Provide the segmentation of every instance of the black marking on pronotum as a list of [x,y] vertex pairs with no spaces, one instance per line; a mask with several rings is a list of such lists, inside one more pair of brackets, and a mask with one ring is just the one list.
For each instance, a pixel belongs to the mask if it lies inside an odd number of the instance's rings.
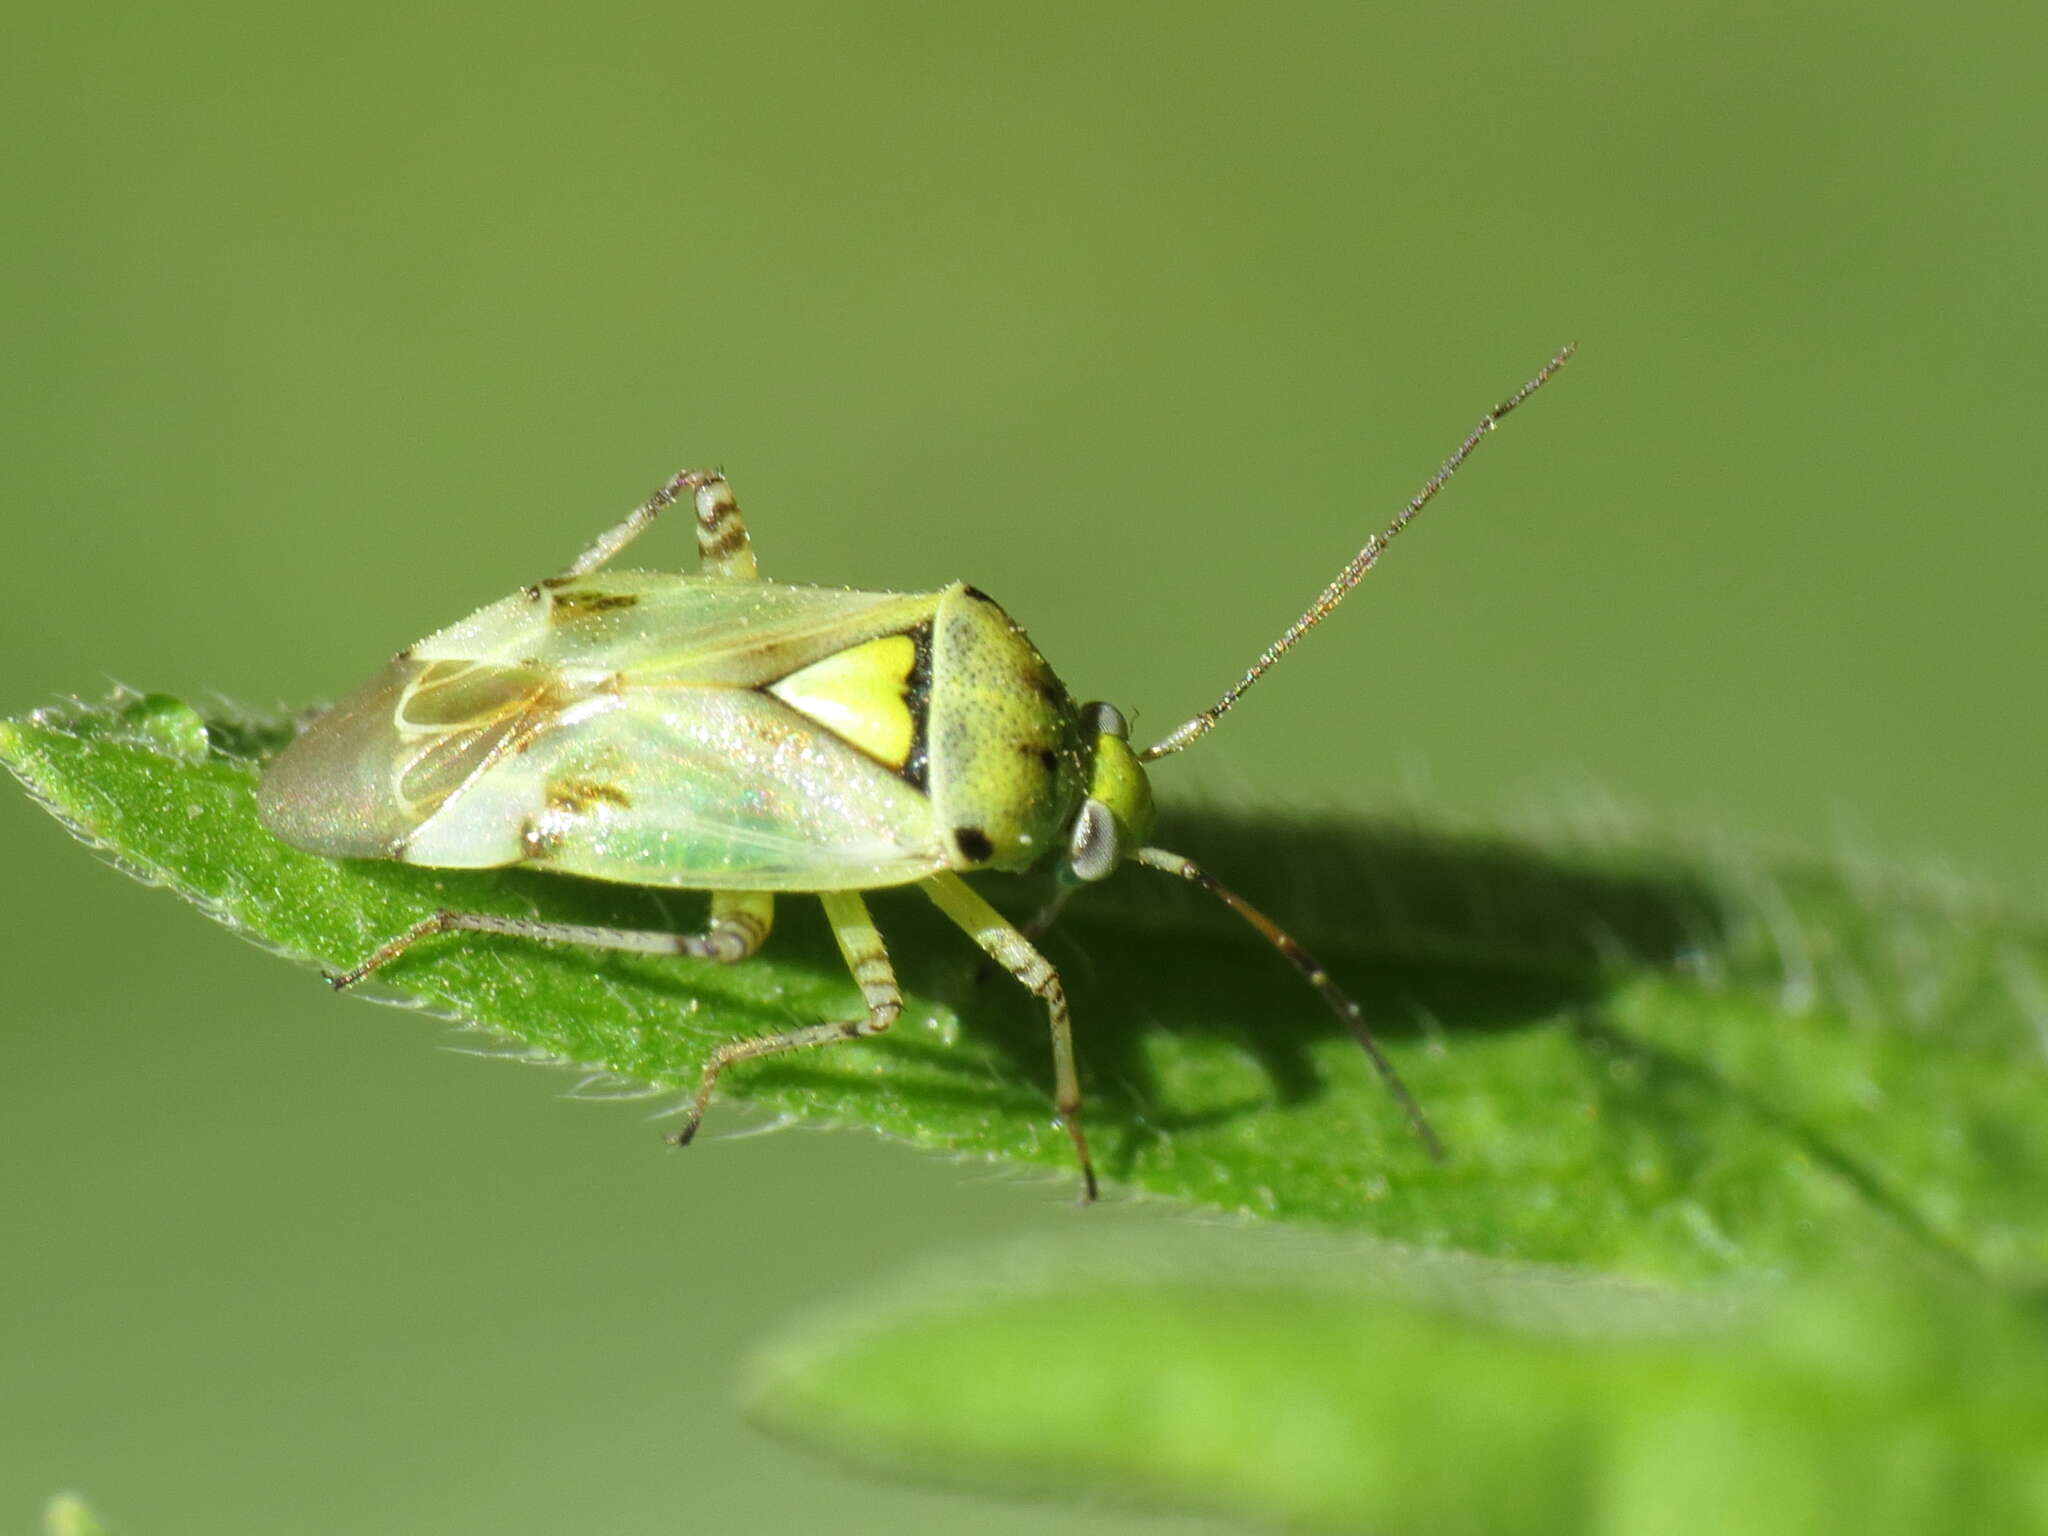
[[914,661],[905,683],[904,700],[912,725],[912,741],[910,750],[898,774],[920,793],[929,793],[929,723],[932,674],[933,630],[931,623],[925,622],[905,631],[914,644]]
[[1047,773],[1053,773],[1056,769],[1058,760],[1057,755],[1052,749],[1030,742],[1021,742],[1017,744],[1021,753],[1026,756],[1037,760]]
[[952,836],[956,847],[962,856],[971,862],[978,864],[986,862],[994,855],[994,844],[980,827],[968,826],[953,829]]

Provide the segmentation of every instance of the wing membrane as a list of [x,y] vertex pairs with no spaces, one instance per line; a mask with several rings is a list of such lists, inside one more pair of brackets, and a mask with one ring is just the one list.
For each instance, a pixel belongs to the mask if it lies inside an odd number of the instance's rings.
[[634,687],[760,687],[849,646],[930,620],[937,597],[744,582],[661,573],[608,570],[552,586],[542,584],[497,602],[413,647],[417,656],[531,663],[577,679],[622,674]]
[[403,857],[429,865],[530,863],[538,867],[630,883],[700,889],[862,889],[917,880],[946,864],[927,802],[916,790],[769,695],[740,689],[633,690],[597,701],[569,727],[542,730],[520,749],[502,755],[413,833]]
[[924,795],[805,715],[760,689],[847,648],[930,621],[936,598],[750,583],[643,572],[607,572],[525,590],[425,639],[311,725],[269,767],[258,793],[264,824],[289,843],[334,857],[393,857],[435,867],[490,867],[520,862],[598,878],[697,889],[857,889],[915,880],[946,864]]
[[268,829],[291,844],[333,857],[396,857],[414,831],[516,739],[548,717],[549,678],[533,668],[401,656],[365,685],[320,716],[269,765],[258,791],[259,813]]

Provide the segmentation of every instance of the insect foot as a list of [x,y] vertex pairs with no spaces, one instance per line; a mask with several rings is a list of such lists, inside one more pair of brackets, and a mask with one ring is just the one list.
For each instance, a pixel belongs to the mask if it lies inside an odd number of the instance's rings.
[[420,939],[447,931],[453,927],[464,926],[465,915],[446,909],[440,909],[385,944],[356,966],[341,972],[323,971],[323,976],[335,991],[341,992],[358,983],[402,954]]

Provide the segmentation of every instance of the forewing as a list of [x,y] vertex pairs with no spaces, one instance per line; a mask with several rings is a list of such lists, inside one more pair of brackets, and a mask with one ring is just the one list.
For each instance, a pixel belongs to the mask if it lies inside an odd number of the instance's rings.
[[414,653],[430,658],[475,658],[536,664],[573,680],[620,676],[630,687],[761,687],[854,644],[929,622],[936,603],[935,595],[877,593],[633,571],[604,570],[584,577],[529,587],[420,642]]
[[636,884],[702,889],[797,890],[862,889],[917,880],[945,865],[927,798],[901,779],[771,696],[748,689],[627,689],[576,704],[517,751],[502,754],[413,835],[403,857],[422,864],[531,862],[535,867]]
[[493,761],[548,718],[552,709],[547,675],[530,667],[463,660],[433,660],[408,653],[315,720],[269,764],[258,790],[259,814],[271,832],[296,846],[332,857],[399,857],[415,832]]
[[909,633],[930,622],[936,598],[605,570],[525,589],[420,642],[314,723],[270,765],[259,792],[264,823],[287,842],[335,857],[393,857],[435,867],[490,867],[518,862],[606,879],[708,889],[854,889],[910,881],[944,865],[928,801],[916,787],[764,689],[878,636]]

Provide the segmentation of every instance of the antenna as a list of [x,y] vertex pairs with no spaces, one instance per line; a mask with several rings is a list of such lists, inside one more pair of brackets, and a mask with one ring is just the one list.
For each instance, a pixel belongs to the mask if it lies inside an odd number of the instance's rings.
[[1191,718],[1141,754],[1144,763],[1178,752],[1213,729],[1222,715],[1305,634],[1330,613],[1375,565],[1386,546],[1430,501],[1501,420],[1553,377],[1574,356],[1575,342],[1563,348],[1538,373],[1511,396],[1487,413],[1436,473],[1382,532],[1372,537],[1300,617],[1269,645],[1247,672],[1208,709]]
[[1336,986],[1320,962],[1265,914],[1191,860],[1162,848],[1142,847],[1131,856],[1138,864],[1192,881],[1219,898],[1272,944],[1320,995],[1358,1042],[1407,1118],[1412,1129],[1434,1162],[1446,1162],[1445,1148],[1421,1108],[1380,1047],[1367,1024],[1360,1006]]

